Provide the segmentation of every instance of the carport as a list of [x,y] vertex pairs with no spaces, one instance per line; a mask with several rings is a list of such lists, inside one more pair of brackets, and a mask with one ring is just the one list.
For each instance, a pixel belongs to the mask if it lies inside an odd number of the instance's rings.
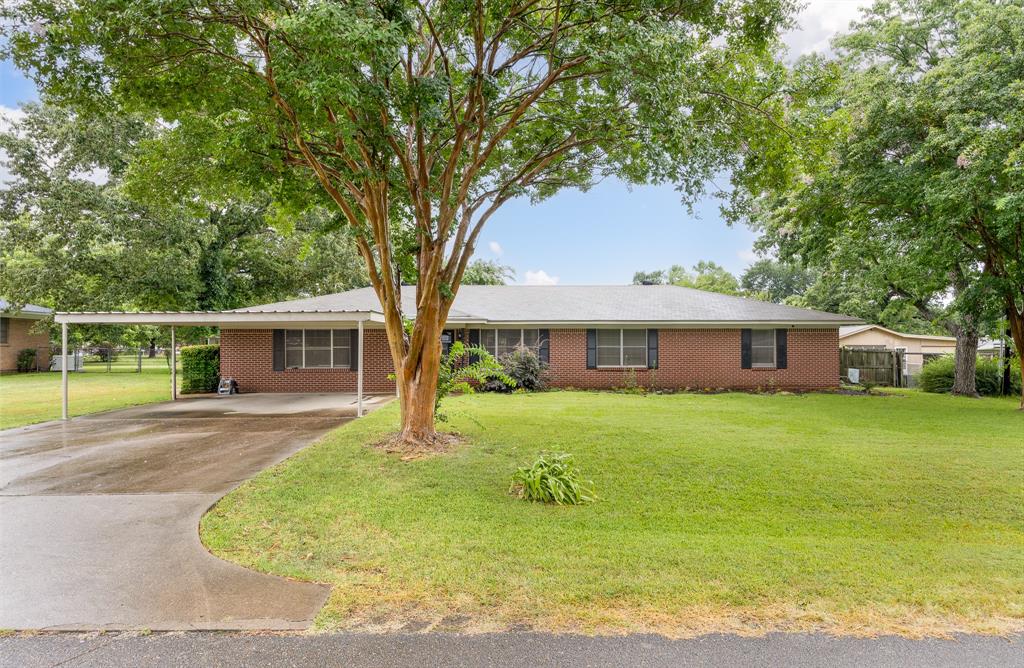
[[58,312],[54,320],[61,325],[62,420],[69,420],[68,365],[68,325],[84,324],[151,325],[169,327],[171,339],[171,375],[169,395],[172,400],[177,400],[176,351],[176,327],[195,326],[226,328],[250,327],[256,329],[327,328],[354,328],[358,331],[356,354],[358,359],[356,388],[357,400],[357,418],[364,414],[363,376],[364,372],[364,326],[366,322],[383,323],[383,315],[375,311],[321,311],[256,311],[243,309],[232,311],[189,311],[109,312]]

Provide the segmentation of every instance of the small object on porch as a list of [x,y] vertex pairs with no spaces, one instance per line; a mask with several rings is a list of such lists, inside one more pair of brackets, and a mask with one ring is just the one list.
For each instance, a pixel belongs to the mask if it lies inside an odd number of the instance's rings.
[[217,391],[218,395],[230,395],[239,393],[237,382],[232,378],[221,378],[219,382]]

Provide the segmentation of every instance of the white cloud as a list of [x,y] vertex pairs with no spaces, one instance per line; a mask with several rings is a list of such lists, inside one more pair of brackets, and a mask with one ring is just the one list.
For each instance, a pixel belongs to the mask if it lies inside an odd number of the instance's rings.
[[797,16],[798,27],[786,33],[781,37],[789,48],[789,54],[792,59],[813,52],[830,53],[830,41],[837,33],[844,32],[848,29],[850,22],[859,18],[861,9],[870,5],[871,0],[811,0]]
[[736,256],[741,260],[750,263],[754,262],[759,259],[757,253],[752,249],[746,249],[737,251]]
[[503,248],[498,242],[494,241],[489,241],[489,249],[494,255],[499,257],[503,255]]
[[529,270],[525,272],[525,285],[555,285],[560,281],[558,276],[549,276],[546,271],[542,270],[533,271]]

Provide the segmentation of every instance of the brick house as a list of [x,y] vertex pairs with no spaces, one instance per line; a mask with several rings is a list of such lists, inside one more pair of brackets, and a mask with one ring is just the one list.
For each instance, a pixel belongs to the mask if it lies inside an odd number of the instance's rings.
[[39,321],[48,317],[52,311],[44,307],[28,304],[17,310],[11,310],[8,302],[0,298],[0,373],[10,373],[17,370],[17,359],[20,352],[25,349],[35,349],[36,355],[34,368],[44,370],[48,368],[50,359],[50,339],[48,329],[37,327]]
[[[552,386],[597,389],[619,387],[627,383],[666,388],[736,388],[825,389],[839,386],[838,327],[859,322],[855,318],[673,286],[461,286],[441,342],[445,348],[455,339],[480,346],[499,356],[521,346],[533,347],[548,365]],[[232,317],[278,318],[274,326],[251,322],[221,323],[221,376],[234,378],[243,392],[306,392],[355,391],[357,382],[358,332],[343,321],[356,314],[366,314],[362,358],[364,391],[379,393],[393,392],[392,364],[376,295],[370,287],[342,293],[240,309]],[[414,287],[403,289],[404,312],[414,314]]]

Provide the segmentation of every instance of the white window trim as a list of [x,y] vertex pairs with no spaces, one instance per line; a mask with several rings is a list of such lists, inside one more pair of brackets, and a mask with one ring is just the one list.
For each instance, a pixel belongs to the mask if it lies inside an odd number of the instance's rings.
[[[649,362],[649,351],[647,343],[648,339],[648,329],[637,330],[636,328],[621,328],[617,330],[619,333],[619,342],[618,346],[619,354],[619,364],[611,365],[597,363],[597,368],[602,369],[644,369],[648,368]],[[642,364],[632,364],[628,365],[623,363],[624,353],[624,331],[627,329],[634,331],[644,331],[644,360]],[[600,358],[599,351],[600,347],[611,347],[598,345],[595,335],[595,354],[598,360]],[[610,331],[608,330],[596,330],[599,331]]]
[[[485,350],[493,356],[498,357],[498,332],[502,330],[508,331],[518,329],[519,333],[519,341],[515,348],[521,348],[525,347],[525,332],[527,329],[536,330],[538,333],[537,342],[538,340],[538,348],[542,342],[540,335],[540,328],[525,328],[505,327],[501,328],[477,328],[479,335],[479,339],[477,345]],[[493,351],[487,348],[484,342],[484,331],[489,331],[494,333],[494,341],[495,345]]]
[[[330,366],[307,366],[306,361],[306,353],[307,349],[306,340],[306,333],[307,329],[298,330],[302,332],[302,343],[301,347],[302,357],[302,365],[297,367],[285,365],[285,370],[306,369],[349,369],[351,366],[352,347],[350,342],[347,346],[337,346],[340,347],[348,347],[350,356],[350,363],[346,366],[335,366],[334,356],[335,348],[334,337],[335,331],[348,331],[346,330],[336,330],[332,328],[326,328],[330,333]],[[287,343],[287,332],[297,330],[285,330],[285,358],[287,363],[287,358],[289,349],[294,350],[294,346],[290,348]]]
[[772,339],[771,349],[772,353],[772,359],[771,363],[757,363],[753,362],[753,354],[754,348],[766,348],[769,346],[755,346],[753,340],[753,334],[751,337],[751,368],[762,369],[773,369],[777,368],[777,331],[773,328],[756,328],[751,330],[752,332],[757,331],[771,331]]

